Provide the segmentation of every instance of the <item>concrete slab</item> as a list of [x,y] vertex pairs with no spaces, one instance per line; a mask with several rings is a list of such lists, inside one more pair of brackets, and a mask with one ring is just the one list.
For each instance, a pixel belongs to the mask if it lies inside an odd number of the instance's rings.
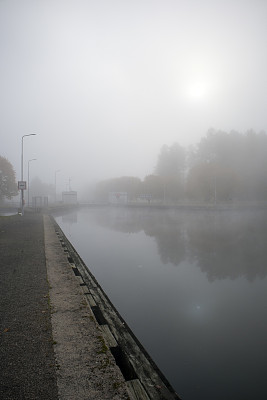
[[72,399],[79,400],[125,400],[131,398],[127,389],[125,381],[111,353],[105,343],[102,333],[91,312],[80,284],[80,278],[76,279],[75,275],[49,217],[44,215],[45,251],[49,289],[52,329],[57,370],[57,383],[60,400],[68,400]]

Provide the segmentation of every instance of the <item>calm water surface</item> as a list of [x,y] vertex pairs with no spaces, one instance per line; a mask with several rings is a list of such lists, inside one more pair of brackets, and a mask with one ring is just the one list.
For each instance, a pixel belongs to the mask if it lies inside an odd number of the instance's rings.
[[180,396],[185,400],[207,399],[214,400],[226,400],[267,399],[267,277],[267,215],[262,212],[197,212],[165,211],[119,208],[85,209],[55,218],[58,223],[128,324]]

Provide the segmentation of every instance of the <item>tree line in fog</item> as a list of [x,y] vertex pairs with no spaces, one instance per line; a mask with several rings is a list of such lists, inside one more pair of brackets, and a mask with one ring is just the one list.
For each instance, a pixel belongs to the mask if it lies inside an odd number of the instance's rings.
[[[96,186],[94,196],[95,202],[107,202],[110,192],[126,192],[128,201],[158,202],[168,204],[173,204],[186,201],[215,203],[220,202],[229,202],[238,200],[263,201],[267,200],[267,136],[265,132],[257,133],[251,130],[243,134],[235,131],[227,132],[211,129],[200,141],[197,145],[186,148],[177,143],[162,146],[157,158],[154,170],[142,180],[138,177],[126,176],[109,179],[99,182]],[[7,159],[0,156],[0,202],[6,198],[10,198],[18,194],[14,168]],[[55,188],[53,184],[45,184],[37,177],[31,181],[31,196],[46,196],[55,197]]]
[[203,137],[197,145],[186,148],[177,143],[162,146],[154,170],[142,180],[137,177],[120,177],[102,181],[97,184],[95,196],[97,201],[106,201],[110,192],[127,192],[129,201],[140,199],[148,202],[155,201],[176,203],[184,200],[211,202],[230,202],[234,200],[267,200],[267,136],[265,132],[256,133],[252,129],[243,134],[232,130],[228,133],[218,130],[210,129],[205,137]]

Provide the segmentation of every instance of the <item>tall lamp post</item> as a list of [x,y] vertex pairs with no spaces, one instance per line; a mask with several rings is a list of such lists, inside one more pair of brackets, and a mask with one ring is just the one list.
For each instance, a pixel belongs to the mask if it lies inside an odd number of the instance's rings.
[[57,181],[56,177],[57,179],[57,173],[61,171],[60,170],[56,170],[55,173],[55,204],[57,200],[57,192],[56,187]]
[[28,207],[29,207],[30,191],[30,170],[29,166],[30,168],[30,163],[31,161],[35,161],[37,159],[32,159],[28,160]]
[[[34,136],[36,135],[34,132],[33,134],[29,134],[25,135],[22,136],[21,155],[21,180],[23,183],[23,143],[24,137],[30,136]],[[21,189],[21,212],[23,216],[24,214],[24,189]]]

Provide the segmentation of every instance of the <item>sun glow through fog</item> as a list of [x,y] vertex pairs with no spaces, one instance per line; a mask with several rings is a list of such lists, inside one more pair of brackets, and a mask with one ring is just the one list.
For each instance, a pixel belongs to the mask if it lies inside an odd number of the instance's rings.
[[196,101],[206,100],[209,95],[211,90],[210,86],[207,82],[203,81],[195,81],[189,84],[188,84],[185,90],[186,97],[191,100],[198,100]]

